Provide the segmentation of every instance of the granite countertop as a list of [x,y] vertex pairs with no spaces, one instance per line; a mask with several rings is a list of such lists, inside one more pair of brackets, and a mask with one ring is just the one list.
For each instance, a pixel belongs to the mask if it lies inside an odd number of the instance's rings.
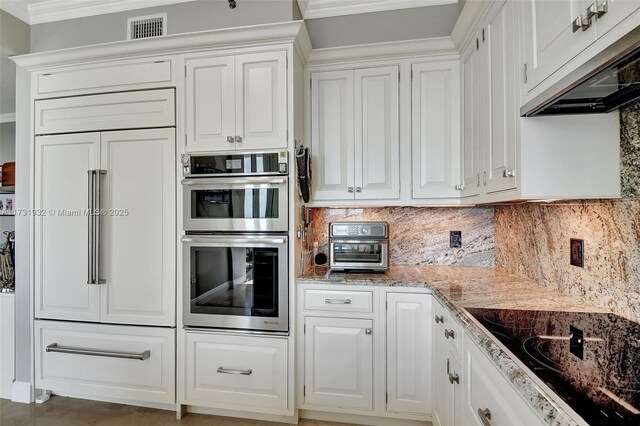
[[611,312],[585,303],[577,299],[543,287],[527,279],[506,273],[499,269],[491,268],[447,266],[408,266],[392,266],[385,274],[365,273],[350,274],[339,272],[331,272],[325,269],[315,269],[297,279],[297,283],[316,283],[342,285],[421,287],[430,289],[437,298],[454,314],[470,336],[504,374],[545,421],[548,425],[569,426],[579,425],[533,379],[534,375],[524,370],[496,342],[485,329],[479,326],[463,308],[521,309],[578,312]]

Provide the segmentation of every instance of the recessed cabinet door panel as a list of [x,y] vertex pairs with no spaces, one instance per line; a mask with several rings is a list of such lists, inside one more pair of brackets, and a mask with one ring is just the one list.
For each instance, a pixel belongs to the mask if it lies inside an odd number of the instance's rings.
[[235,135],[241,138],[236,140],[236,149],[258,149],[283,148],[287,147],[286,51],[277,51],[242,55],[236,56],[236,131]]
[[102,176],[101,205],[108,208],[101,217],[102,237],[101,255],[103,278],[107,283],[102,285],[102,322],[148,325],[175,325],[175,195],[175,129],[146,130],[108,132],[102,134],[102,168],[108,172]]
[[524,2],[524,32],[529,39],[526,46],[527,81],[524,88],[527,92],[534,88],[558,69],[595,41],[596,32],[594,27],[574,32],[572,26],[573,21],[580,16],[586,18],[586,9],[593,0],[531,0]]
[[518,30],[515,26],[516,20],[514,12],[517,6],[514,2],[506,2],[491,22],[486,26],[486,40],[484,46],[488,46],[488,64],[490,72],[490,137],[486,139],[486,193],[494,192],[514,188],[516,184],[515,176],[508,176],[515,171],[516,129],[519,118],[517,112],[519,106],[516,102],[519,91],[516,79],[518,67],[513,65],[517,62],[514,57],[518,48],[517,37]]
[[354,199],[354,155],[353,70],[344,71],[311,73],[311,135],[313,187],[312,195],[315,200],[329,200]]
[[87,213],[89,205],[88,171],[100,168],[100,133],[87,133],[37,137],[35,143],[35,180],[34,207],[38,213],[34,218],[35,274],[35,317],[40,318],[86,321],[100,321],[100,286],[87,284],[89,268],[89,219]]
[[456,198],[460,195],[455,187],[460,184],[460,86],[459,82],[460,74],[458,61],[418,64],[413,64],[412,97],[412,198]]
[[[234,56],[196,59],[186,61],[186,119],[187,151],[208,151],[231,150],[235,149],[235,118],[234,103],[235,99],[234,88]],[[227,137],[232,137],[234,141],[228,142]]]
[[400,193],[399,152],[399,103],[398,80],[399,71],[397,66],[358,70],[354,71],[355,99],[355,158],[361,160],[355,162],[355,199],[390,199],[399,198]]
[[479,195],[479,169],[480,157],[479,134],[479,83],[478,52],[476,48],[476,44],[472,42],[471,46],[462,54],[463,90],[463,118],[462,167],[462,178],[463,182],[462,197]]
[[305,404],[328,405],[336,407],[366,410],[373,410],[373,349],[372,320],[308,317],[304,320],[306,325],[305,340]]
[[387,293],[387,388],[388,398],[386,411],[422,415],[427,415],[431,413],[431,373],[430,369],[431,331],[431,296],[426,294],[396,293]]

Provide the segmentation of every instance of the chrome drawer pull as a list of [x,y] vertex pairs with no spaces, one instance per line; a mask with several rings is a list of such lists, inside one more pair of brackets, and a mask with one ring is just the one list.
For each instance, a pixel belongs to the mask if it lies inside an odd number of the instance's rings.
[[350,304],[352,303],[351,299],[325,299],[325,304]]
[[449,380],[451,384],[455,384],[453,383],[459,384],[459,376],[457,373],[453,374],[449,373]]
[[444,334],[445,338],[449,339],[449,338],[453,339],[455,335],[454,331],[452,330],[445,329]]
[[438,323],[443,323],[444,321],[444,320],[443,316],[440,316],[436,315],[435,318],[435,322]]
[[217,373],[227,374],[242,375],[251,375],[252,373],[252,369],[243,370],[235,369],[227,369],[221,366],[217,368]]
[[477,411],[478,415],[483,426],[491,426],[491,412],[488,408],[484,409],[485,410],[479,408]]
[[150,350],[146,350],[141,353],[119,352],[78,348],[59,346],[56,342],[46,346],[46,352],[62,353],[82,355],[116,358],[140,360],[145,360],[150,358]]

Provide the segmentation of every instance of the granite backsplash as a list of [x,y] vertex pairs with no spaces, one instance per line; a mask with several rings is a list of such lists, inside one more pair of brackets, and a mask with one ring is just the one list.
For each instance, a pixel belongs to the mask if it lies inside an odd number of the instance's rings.
[[[318,242],[319,251],[328,254],[328,226],[331,221],[385,221],[389,223],[390,243],[390,265],[454,265],[495,267],[495,224],[493,207],[454,208],[394,207],[382,208],[314,208],[314,219],[308,241],[311,248],[314,240]],[[449,231],[462,231],[462,248],[449,248],[449,235]]]
[[[640,321],[640,199],[624,199],[620,200],[590,200],[554,203],[530,203],[496,207],[496,266],[509,272],[526,277],[545,286],[579,298],[591,304],[609,309],[615,313],[635,321]],[[569,242],[570,238],[584,239],[584,267],[571,266],[569,262],[570,253]]]
[[622,197],[629,198],[640,198],[640,100],[624,108],[620,108],[620,123],[621,139],[620,143],[621,159],[621,191]]

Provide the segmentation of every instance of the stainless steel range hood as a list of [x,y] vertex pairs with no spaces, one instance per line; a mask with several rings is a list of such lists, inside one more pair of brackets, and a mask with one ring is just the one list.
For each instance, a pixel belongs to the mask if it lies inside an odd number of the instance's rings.
[[606,113],[619,108],[640,98],[640,27],[625,36],[576,70],[565,77],[521,108],[521,116],[599,113]]

